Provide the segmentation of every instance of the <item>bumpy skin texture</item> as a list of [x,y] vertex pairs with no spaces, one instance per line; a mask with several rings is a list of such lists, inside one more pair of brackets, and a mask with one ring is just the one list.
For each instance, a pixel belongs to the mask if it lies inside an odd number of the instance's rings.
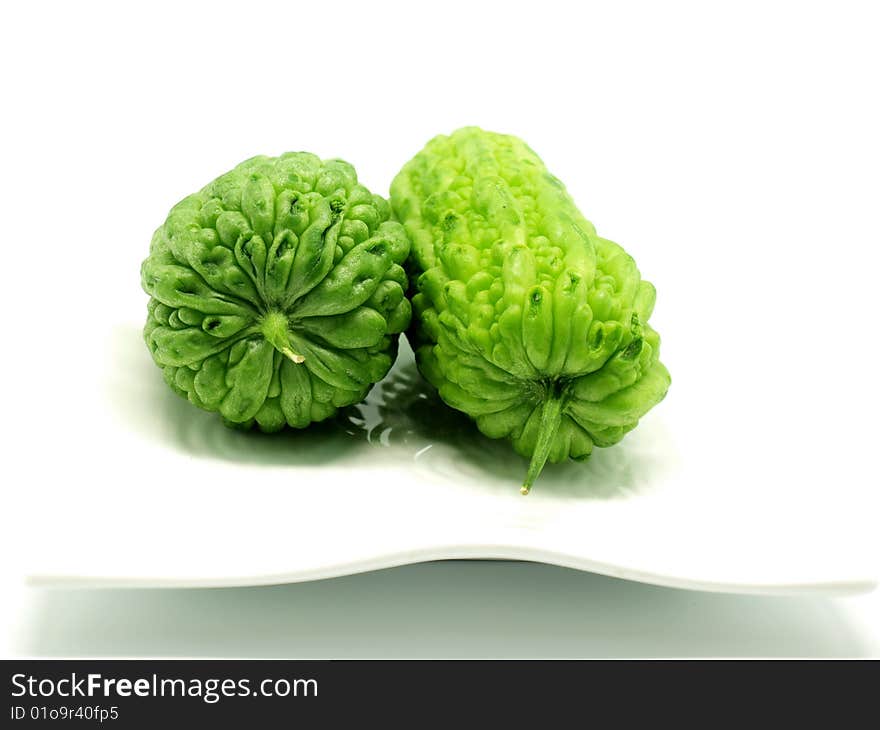
[[142,264],[142,287],[151,297],[143,336],[171,389],[203,409],[219,412],[228,424],[276,431],[287,425],[300,428],[332,416],[338,408],[361,401],[373,384],[385,376],[397,353],[397,335],[410,324],[411,306],[405,295],[408,280],[402,266],[411,248],[403,227],[391,219],[388,202],[358,184],[354,168],[340,160],[323,161],[306,152],[249,159],[176,205],[152,238],[149,257]]
[[587,459],[595,446],[609,446],[619,441],[667,392],[671,378],[659,359],[659,336],[647,323],[655,302],[654,286],[642,280],[634,261],[618,244],[599,237],[591,223],[582,216],[560,181],[551,175],[537,156],[521,139],[465,127],[448,136],[437,136],[401,170],[391,186],[392,207],[413,241],[409,267],[415,287],[412,339],[420,371],[436,387],[445,403],[468,414],[487,437],[508,438],[518,453],[532,460],[522,491],[526,494],[547,460]]

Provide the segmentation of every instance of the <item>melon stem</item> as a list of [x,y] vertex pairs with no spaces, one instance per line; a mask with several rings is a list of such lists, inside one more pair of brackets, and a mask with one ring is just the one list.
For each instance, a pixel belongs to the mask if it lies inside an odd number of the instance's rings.
[[563,398],[559,395],[552,394],[542,403],[538,436],[525,480],[521,488],[521,494],[527,495],[543,468],[548,458],[562,419]]
[[302,364],[305,360],[304,356],[294,351],[291,347],[289,330],[287,317],[281,312],[276,311],[267,313],[262,319],[260,323],[260,327],[263,334],[267,341],[277,350],[296,364]]
[[280,349],[281,353],[287,357],[292,361],[297,364],[301,364],[305,361],[305,357],[295,352],[288,347],[284,347]]

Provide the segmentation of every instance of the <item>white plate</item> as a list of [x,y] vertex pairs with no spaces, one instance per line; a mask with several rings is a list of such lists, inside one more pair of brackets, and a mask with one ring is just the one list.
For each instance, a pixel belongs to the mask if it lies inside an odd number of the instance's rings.
[[46,585],[121,586],[235,586],[312,580],[420,561],[456,558],[493,558],[541,561],[649,583],[706,590],[759,593],[850,592],[871,589],[878,575],[866,524],[868,486],[854,453],[803,450],[812,425],[794,418],[783,430],[767,411],[764,421],[735,389],[704,396],[707,381],[724,382],[729,373],[710,372],[698,357],[679,364],[671,347],[666,359],[674,377],[670,394],[619,446],[596,451],[590,463],[548,466],[528,498],[518,493],[526,465],[505,443],[483,438],[463,417],[440,404],[419,378],[406,343],[390,376],[370,393],[369,400],[328,425],[275,435],[245,434],[226,429],[217,417],[194,408],[168,390],[132,322],[108,329],[104,366],[88,377],[81,368],[81,395],[66,395],[70,410],[89,411],[88,428],[67,430],[48,458],[33,455],[32,543],[24,552],[32,582]]

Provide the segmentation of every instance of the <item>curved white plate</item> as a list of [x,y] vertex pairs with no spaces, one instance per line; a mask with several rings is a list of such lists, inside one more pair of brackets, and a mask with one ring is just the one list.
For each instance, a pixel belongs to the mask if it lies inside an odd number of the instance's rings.
[[481,437],[466,419],[437,402],[418,376],[406,343],[392,373],[367,399],[331,424],[271,436],[237,433],[170,393],[150,359],[135,325],[113,329],[106,371],[94,374],[98,396],[84,387],[83,407],[102,408],[104,429],[70,436],[35,467],[34,543],[25,551],[34,583],[94,586],[235,586],[311,580],[426,560],[457,558],[491,558],[541,561],[649,583],[706,590],[759,593],[850,592],[871,589],[877,578],[875,558],[865,520],[869,490],[856,455],[824,451],[804,457],[809,424],[794,422],[765,439],[766,428],[749,408],[738,408],[737,392],[705,395],[706,375],[698,362],[669,364],[674,380],[670,395],[619,446],[596,451],[590,463],[548,466],[531,495],[522,498],[518,490],[526,465],[506,444]]

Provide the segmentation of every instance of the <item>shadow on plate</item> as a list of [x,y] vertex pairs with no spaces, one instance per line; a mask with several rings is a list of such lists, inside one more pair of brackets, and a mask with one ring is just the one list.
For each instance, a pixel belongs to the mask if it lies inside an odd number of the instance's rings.
[[354,657],[525,657],[857,657],[871,655],[872,647],[863,646],[834,599],[819,597],[765,597],[706,593],[651,586],[543,564],[496,561],[445,561],[408,566],[314,582],[267,587],[215,589],[32,590],[28,622],[19,633],[19,652],[39,656],[144,656],[337,658]]
[[[438,476],[468,483],[488,491],[509,491],[518,487],[527,469],[527,461],[513,451],[507,441],[485,438],[467,416],[444,405],[434,389],[419,375],[410,346],[402,339],[399,357],[388,376],[373,388],[363,403],[343,410],[333,419],[302,430],[288,429],[276,434],[236,431],[225,426],[217,415],[192,406],[168,389],[143,343],[140,329],[122,326],[114,331],[111,344],[114,376],[108,382],[108,395],[120,419],[130,428],[169,447],[192,455],[259,465],[312,465],[345,458],[357,458],[366,450],[389,449],[383,458],[414,461]],[[555,496],[581,498],[616,498],[644,492],[670,465],[671,446],[668,433],[652,421],[643,425],[612,449],[597,449],[586,463],[547,464],[537,488],[552,491]]]
[[346,457],[359,447],[368,449],[366,434],[358,424],[357,406],[342,411],[334,418],[302,430],[289,429],[273,434],[264,434],[257,431],[246,432],[227,427],[217,414],[207,412],[194,406],[176,394],[167,386],[144,344],[140,330],[134,327],[119,327],[112,333],[111,356],[114,362],[113,373],[107,384],[108,395],[118,417],[127,427],[156,442],[191,455],[258,465],[314,465]]

